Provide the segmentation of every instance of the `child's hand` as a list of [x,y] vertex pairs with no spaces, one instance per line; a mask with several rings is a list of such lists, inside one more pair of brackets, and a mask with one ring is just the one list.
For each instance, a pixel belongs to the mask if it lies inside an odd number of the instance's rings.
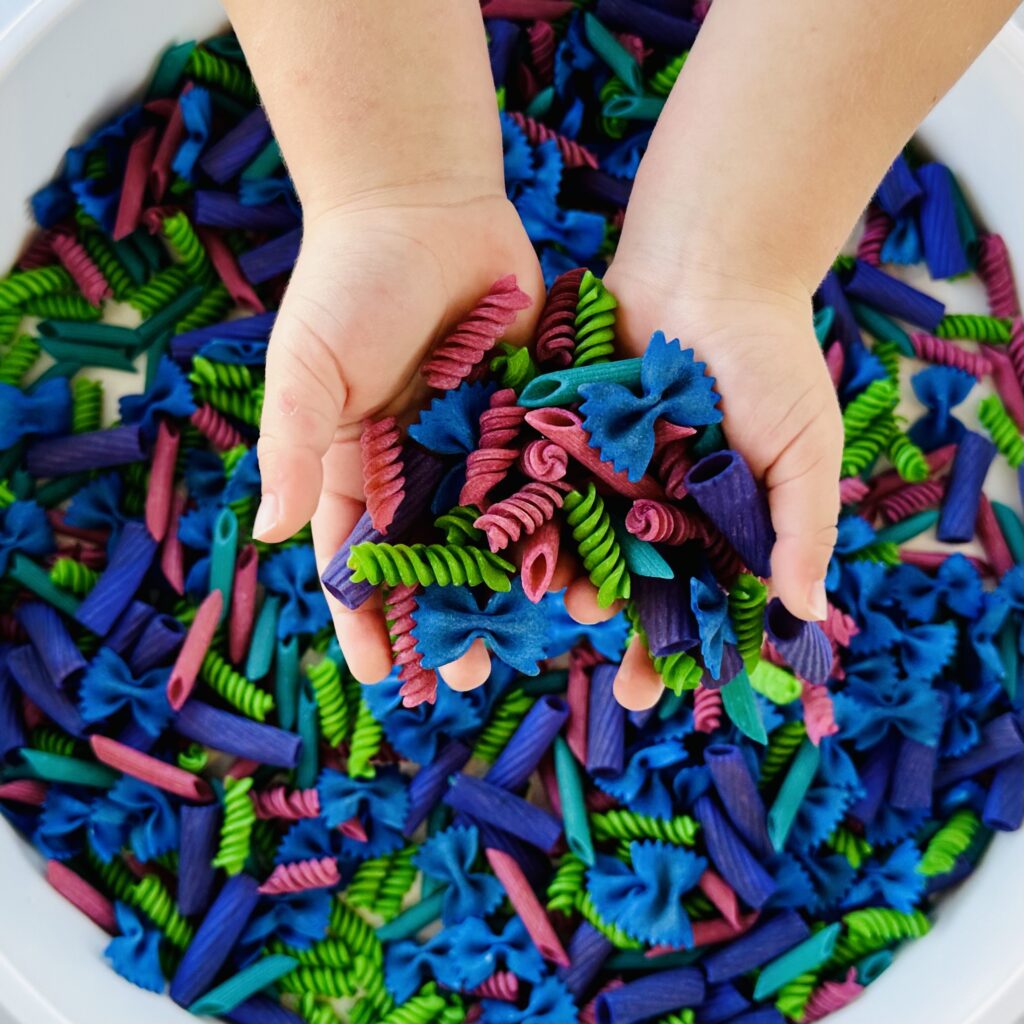
[[[322,569],[344,540],[364,509],[359,444],[361,420],[394,414],[406,425],[429,393],[418,372],[426,353],[501,275],[515,273],[520,287],[534,298],[534,308],[519,314],[508,340],[528,341],[544,291],[537,259],[515,211],[502,195],[484,195],[453,205],[423,203],[414,190],[389,194],[379,205],[370,201],[307,217],[303,247],[276,323],[269,350],[259,452],[264,495],[254,531],[263,541],[284,540],[312,517],[315,549]],[[328,596],[338,635],[353,675],[367,683],[384,678],[391,669],[390,643],[379,602],[370,602],[353,613]],[[461,684],[460,666],[444,670],[449,682]]]

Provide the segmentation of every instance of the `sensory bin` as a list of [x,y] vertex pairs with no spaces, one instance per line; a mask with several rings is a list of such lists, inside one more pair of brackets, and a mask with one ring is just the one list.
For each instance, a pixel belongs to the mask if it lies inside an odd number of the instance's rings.
[[[926,934],[936,897],[971,873],[994,830],[1018,829],[1024,814],[1024,765],[1017,690],[1024,534],[1017,511],[980,493],[992,460],[1024,460],[1024,331],[1004,245],[976,225],[950,171],[907,153],[882,181],[854,253],[840,258],[818,292],[816,326],[845,411],[844,506],[824,625],[794,621],[763,586],[772,536],[760,490],[722,432],[712,374],[666,326],[641,361],[616,358],[614,298],[600,282],[640,153],[699,24],[620,0],[573,13],[565,2],[494,0],[485,7],[503,129],[509,192],[539,250],[550,293],[533,346],[515,351],[500,340],[524,301],[513,279],[500,279],[422,369],[436,396],[404,438],[388,420],[364,431],[369,512],[325,573],[325,585],[352,606],[381,588],[393,636],[397,672],[379,687],[359,688],[332,638],[307,535],[272,549],[250,539],[259,481],[254,446],[266,342],[298,241],[299,210],[233,38],[174,48],[163,57],[145,98],[68,153],[61,176],[32,199],[41,229],[0,287],[1,479],[0,811],[45,855],[47,879],[111,935],[106,957],[117,972],[194,1010],[240,1021],[755,1022],[816,1020],[848,1002],[889,966],[900,943]],[[561,547],[575,551],[605,604],[623,600],[625,610],[603,626],[577,626],[545,586]],[[939,280],[977,274],[989,296],[990,316],[961,315],[898,279],[913,264]],[[454,694],[433,671],[482,636],[495,667],[482,689]],[[610,696],[618,664],[660,675],[667,689],[652,712],[625,713]],[[139,382],[110,415],[103,370],[135,367]],[[980,379],[982,434],[964,429],[956,410]],[[894,415],[904,374],[926,411],[910,425]]]

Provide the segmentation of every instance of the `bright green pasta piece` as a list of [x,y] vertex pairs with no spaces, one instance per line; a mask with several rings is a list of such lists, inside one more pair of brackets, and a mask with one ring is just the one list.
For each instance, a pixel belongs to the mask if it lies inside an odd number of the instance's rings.
[[473,546],[480,546],[486,542],[486,533],[474,525],[475,521],[481,514],[475,505],[463,506],[459,505],[434,519],[434,526],[445,534],[446,543],[450,545]]
[[791,760],[804,741],[807,732],[803,721],[798,720],[784,724],[772,732],[761,765],[759,784],[763,787],[770,785],[788,766]]
[[898,431],[893,434],[888,446],[887,455],[902,479],[908,482],[915,483],[928,479],[930,471],[924,452],[904,433]]
[[1011,337],[1013,319],[1001,318],[979,314],[945,314],[934,331],[937,337],[958,340],[971,340],[988,343],[1008,343]]
[[931,838],[924,850],[918,870],[922,875],[929,877],[945,874],[953,870],[959,857],[970,848],[981,827],[980,820],[975,812],[966,807],[956,810]]
[[27,335],[21,335],[11,346],[0,360],[0,383],[19,385],[38,360],[41,350],[39,343],[33,338]]
[[100,429],[102,425],[103,399],[103,386],[101,382],[84,377],[79,377],[72,382],[72,433],[87,433]]
[[383,583],[389,586],[406,585],[474,586],[482,584],[494,591],[507,591],[511,589],[509,577],[516,569],[511,563],[489,551],[460,545],[368,543],[354,545],[347,565],[354,570],[353,581],[358,582],[365,580],[376,586]]
[[650,839],[675,845],[690,846],[694,844],[699,827],[698,823],[688,815],[680,815],[670,819],[647,816],[623,809],[613,809],[606,812],[595,812],[590,815],[590,822],[594,838],[598,841],[613,839],[628,841]]
[[182,266],[194,282],[204,286],[209,284],[214,272],[204,247],[185,212],[180,210],[162,219],[162,230],[165,238],[178,263]]
[[689,51],[687,50],[669,60],[667,64],[652,75],[648,81],[648,87],[651,92],[660,96],[667,97],[681,72],[689,55]]
[[577,367],[610,360],[614,354],[614,343],[617,301],[600,279],[587,270],[580,283],[575,322],[575,347],[573,353],[573,366]]
[[63,292],[76,292],[76,286],[69,273],[61,266],[52,265],[25,271],[14,271],[5,278],[0,279],[0,312],[23,306],[31,299]]
[[379,753],[383,735],[382,727],[373,714],[366,700],[360,700],[350,741],[347,768],[348,774],[354,778],[372,778],[377,773],[371,761]]
[[241,873],[250,854],[252,833],[256,818],[255,810],[249,792],[253,784],[252,777],[241,779],[226,777],[224,781],[224,814],[217,853],[212,862],[214,867],[223,868],[230,877]]
[[325,659],[305,669],[316,700],[319,716],[321,733],[328,744],[333,747],[339,747],[347,735],[351,721],[351,715],[341,683],[341,669],[331,658]]
[[50,579],[58,586],[80,597],[89,593],[99,580],[99,572],[69,557],[60,557],[55,560],[50,570]]
[[174,325],[174,333],[179,334],[220,322],[232,307],[233,301],[225,286],[219,280],[208,288],[191,309],[180,317]]
[[589,482],[585,494],[573,490],[564,497],[563,508],[585,570],[598,592],[598,604],[607,609],[615,600],[628,598],[630,594],[630,576],[603,501],[598,495],[594,484]]
[[758,665],[764,638],[764,615],[767,602],[767,587],[751,574],[741,574],[733,584],[729,594],[728,604],[731,623],[736,637],[736,647],[749,674]]
[[844,434],[848,442],[857,439],[863,430],[879,418],[895,409],[899,397],[897,384],[887,377],[886,379],[872,381],[862,392],[849,402],[843,412],[843,420]]
[[256,88],[251,75],[245,66],[225,59],[200,46],[196,46],[190,53],[185,68],[185,72],[200,82],[218,89],[247,104],[254,102],[257,98]]
[[158,876],[154,874],[149,874],[140,879],[127,893],[127,901],[147,915],[161,931],[169,942],[180,950],[186,949],[194,936],[193,927],[180,913],[172,897]]
[[751,684],[755,690],[777,704],[788,704],[800,698],[802,691],[802,687],[799,679],[789,671],[766,660],[760,660],[749,676]]
[[259,722],[263,722],[276,705],[273,695],[263,690],[236,670],[216,651],[209,650],[203,659],[200,669],[200,678],[229,703],[247,716]]
[[992,394],[981,400],[978,409],[978,419],[989,434],[996,447],[1015,470],[1024,462],[1024,441],[1014,421],[1010,416],[998,395]]
[[479,732],[472,753],[473,757],[492,763],[504,748],[525,715],[534,704],[536,697],[517,687],[504,694],[495,706],[484,728]]

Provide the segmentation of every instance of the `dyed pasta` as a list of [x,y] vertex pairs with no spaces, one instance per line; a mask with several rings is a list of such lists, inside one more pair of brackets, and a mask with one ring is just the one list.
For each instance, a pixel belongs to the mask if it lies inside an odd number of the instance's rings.
[[492,590],[505,591],[509,589],[508,575],[514,567],[496,554],[458,545],[442,545],[365,543],[355,545],[351,550],[349,565],[354,571],[353,581],[358,582],[365,580],[375,586],[383,583],[391,587],[406,585],[472,586],[483,584]]
[[602,500],[597,494],[593,484],[589,484],[585,493],[570,491],[564,498],[565,517],[590,580],[598,590],[598,603],[607,608],[614,600],[628,598],[630,593],[630,579],[624,560]]
[[402,470],[400,435],[394,417],[388,417],[374,422],[366,421],[363,426],[360,442],[365,495],[367,507],[374,529],[386,534],[404,494],[405,481]]
[[257,815],[249,792],[253,783],[251,778],[237,779],[228,777],[224,782],[224,814],[218,849],[212,866],[224,869],[229,876],[239,875],[244,867],[250,851],[252,832]]

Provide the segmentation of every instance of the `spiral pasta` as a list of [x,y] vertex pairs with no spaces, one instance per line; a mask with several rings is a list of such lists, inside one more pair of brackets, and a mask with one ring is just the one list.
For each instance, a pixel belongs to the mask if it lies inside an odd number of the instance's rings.
[[643,944],[633,939],[620,927],[605,920],[601,916],[593,902],[591,895],[584,887],[576,892],[575,909],[588,923],[603,935],[612,945],[621,950],[642,949]]
[[894,467],[901,478],[909,482],[918,483],[926,480],[931,473],[924,452],[905,434],[898,431],[893,435],[888,447],[887,454]]
[[301,965],[278,980],[277,984],[282,992],[300,995],[312,993],[321,996],[332,998],[350,998],[358,995],[358,987],[350,975],[349,970],[311,965]]
[[132,895],[138,881],[125,864],[119,854],[106,862],[102,860],[92,847],[86,845],[86,859],[93,875],[104,891],[114,899],[127,903],[132,902]]
[[145,284],[133,290],[126,301],[145,318],[151,317],[179,297],[193,282],[183,267],[172,265],[154,274]]
[[55,319],[80,322],[95,322],[103,316],[102,307],[90,303],[82,295],[57,293],[33,298],[27,301],[22,308],[25,315],[38,317],[42,319]]
[[484,585],[494,591],[508,591],[511,587],[509,576],[514,570],[514,565],[492,552],[460,545],[420,544],[393,544],[368,542],[352,546],[348,564],[354,571],[353,578],[355,582],[367,581],[376,587],[382,583],[392,587],[402,584],[437,585],[441,586]]
[[241,443],[242,437],[238,430],[232,425],[216,410],[210,404],[200,404],[190,418],[190,422],[208,439],[212,447],[219,450],[231,449]]
[[210,360],[205,357],[198,355],[193,358],[189,380],[202,386],[248,391],[258,385],[249,367],[242,365],[228,364]]
[[596,840],[615,839],[628,841],[650,839],[679,846],[693,846],[699,826],[696,821],[688,815],[679,815],[670,819],[653,817],[615,808],[605,812],[596,812],[590,815],[591,829]]
[[721,724],[723,713],[723,706],[720,691],[716,689],[710,689],[701,685],[694,692],[694,728],[697,732],[710,733],[716,730]]
[[946,485],[940,480],[927,480],[904,488],[889,495],[879,503],[879,511],[886,520],[893,523],[903,520],[917,512],[929,508],[936,507],[941,503]]
[[299,996],[296,1008],[301,1018],[308,1024],[338,1024],[340,1019],[329,1000],[324,999],[311,992],[303,992]]
[[251,75],[246,67],[228,60],[198,45],[189,54],[184,73],[203,83],[217,88],[247,104],[254,102],[257,98],[257,91]]
[[657,1024],[695,1024],[696,1017],[694,1010],[686,1008],[667,1015],[658,1019]]
[[925,848],[918,870],[923,876],[930,877],[947,873],[955,867],[958,858],[969,849],[982,825],[978,817],[970,808],[959,808],[950,817],[932,837]]
[[551,912],[559,912],[567,915],[572,913],[575,908],[577,893],[585,887],[586,864],[572,852],[562,855],[548,884],[546,892],[546,909]]
[[233,300],[226,287],[219,280],[209,287],[199,299],[175,325],[175,333],[179,334],[220,322],[233,305]]
[[572,364],[577,367],[608,361],[614,353],[614,344],[617,301],[601,280],[588,270],[581,278],[574,322],[575,336]]
[[331,658],[325,658],[315,664],[308,666],[305,671],[310,683],[317,704],[321,733],[325,741],[332,747],[339,747],[347,736],[351,721],[351,714],[342,685],[342,675],[340,667]]
[[859,869],[864,860],[872,854],[873,847],[863,836],[857,835],[848,829],[840,827],[827,840],[828,846],[836,852],[844,856],[855,870]]
[[57,730],[41,726],[32,730],[29,740],[29,744],[31,748],[45,752],[69,757],[74,755],[76,748],[76,744],[73,738]]
[[818,983],[818,974],[814,970],[800,975],[782,986],[776,995],[775,1006],[784,1016],[798,1022],[803,1020],[805,1013],[805,1009]]
[[123,301],[135,287],[130,275],[117,256],[111,243],[100,230],[84,230],[81,234],[81,241],[87,253],[99,269],[110,286],[115,300]]
[[360,437],[361,462],[367,511],[370,516],[373,528],[382,534],[386,533],[404,496],[405,479],[403,469],[401,436],[395,417],[389,416],[376,421],[364,420]]
[[853,476],[864,472],[888,445],[898,431],[891,416],[884,414],[861,430],[859,434],[845,444],[842,453],[841,476]]
[[273,710],[275,703],[273,695],[259,687],[233,668],[222,656],[212,649],[204,656],[200,669],[200,677],[217,693],[229,703],[247,716],[259,722],[263,722],[269,712]]
[[418,875],[418,870],[412,861],[417,849],[412,846],[407,846],[390,857],[389,870],[382,880],[374,909],[386,922],[399,914],[405,897],[412,888]]
[[935,329],[936,336],[943,339],[970,340],[989,343],[1005,343],[1010,340],[1012,324],[1012,319],[979,314],[945,314]]
[[528,347],[513,345],[507,342],[499,342],[495,347],[489,366],[490,373],[499,383],[502,388],[510,388],[518,394],[539,372]]
[[400,1006],[394,1009],[380,1021],[380,1024],[434,1024],[445,1019],[444,1015],[449,1003],[432,986],[427,986]]
[[350,906],[374,910],[383,884],[391,869],[393,855],[385,855],[363,861],[357,868],[345,891],[345,899]]
[[635,499],[624,523],[628,531],[644,541],[652,543],[662,543],[670,545],[680,545],[701,536],[703,532],[700,522],[673,505],[652,499]]
[[360,700],[350,742],[347,770],[349,775],[354,778],[372,778],[376,773],[371,761],[379,753],[383,732],[380,724],[373,715],[369,705],[365,700]]
[[277,819],[289,821],[318,817],[321,809],[318,791],[314,788],[290,790],[284,784],[264,791],[252,793],[253,804],[258,819],[262,820]]
[[546,522],[553,518],[555,511],[563,506],[563,492],[568,489],[565,484],[530,481],[512,495],[493,505],[473,523],[485,532],[490,549],[495,552],[503,550],[524,535],[531,535]]
[[27,335],[21,335],[14,342],[0,360],[0,383],[18,385],[25,376],[38,360],[41,350],[39,344],[31,337]]
[[882,364],[889,379],[899,382],[902,351],[896,342],[889,340],[882,340],[875,343],[871,352],[877,357]]
[[670,443],[657,453],[655,459],[657,477],[662,484],[669,498],[677,501],[683,498],[687,492],[685,478],[692,465],[689,454],[684,446],[678,443]]
[[416,649],[416,641],[412,634],[415,623],[419,586],[403,586],[388,591],[384,605],[394,661],[403,684],[400,690],[405,706],[415,706],[425,702],[434,703],[438,680],[435,670],[422,667],[422,657]]
[[242,871],[250,852],[253,827],[256,821],[256,814],[249,792],[253,784],[252,777],[237,779],[229,776],[224,779],[224,813],[218,849],[211,865],[224,869],[229,876],[237,875]]
[[535,346],[538,362],[552,369],[564,369],[571,365],[576,333],[575,323],[581,283],[587,271],[583,267],[563,272],[554,282],[548,294],[536,331],[537,338]]
[[652,75],[648,80],[648,88],[656,95],[667,97],[671,91],[683,68],[689,55],[689,51],[687,50],[669,60],[667,64]]
[[517,396],[513,390],[506,388],[496,392],[491,396],[488,407],[481,415],[479,421],[480,432],[477,447],[469,454],[466,464],[466,481],[461,490],[459,501],[461,506],[474,505],[485,509],[489,493],[502,482],[518,457],[516,442],[527,411],[517,404]]
[[796,752],[806,737],[806,727],[802,721],[792,721],[784,724],[772,732],[761,763],[759,784],[763,787],[768,786],[785,771]]
[[881,254],[885,242],[891,232],[894,225],[890,217],[878,206],[873,203],[868,206],[865,216],[864,229],[857,246],[857,258],[872,266],[878,267],[881,262]]
[[194,937],[194,930],[191,924],[180,914],[170,894],[157,875],[149,874],[138,880],[127,894],[129,902],[148,916],[161,931],[170,943],[181,950],[186,949]]
[[162,232],[176,260],[185,270],[191,279],[198,284],[207,285],[212,277],[213,269],[205,249],[190,221],[184,211],[180,210],[162,219]]
[[685,652],[677,652],[669,655],[654,657],[652,663],[666,687],[678,696],[684,691],[696,689],[700,684],[703,674],[703,668],[694,658]]
[[885,417],[895,409],[899,396],[896,383],[890,379],[874,380],[858,395],[848,403],[842,414],[844,434],[848,441],[858,439],[862,432],[880,418]]
[[56,293],[74,291],[75,283],[66,269],[60,266],[52,265],[26,271],[16,271],[0,280],[0,311],[11,309],[22,306],[31,299]]
[[519,688],[514,688],[506,693],[495,706],[486,724],[478,735],[471,755],[489,763],[494,762],[507,743],[525,715],[533,705],[535,698]]
[[627,599],[630,595],[630,578],[623,554],[616,539],[603,501],[598,495],[594,484],[589,482],[585,494],[573,490],[564,496],[563,508],[585,570],[598,591],[598,602],[601,607],[609,607],[616,599]]
[[728,602],[730,618],[736,638],[736,646],[748,672],[753,671],[759,660],[764,637],[764,614],[767,601],[767,588],[760,580],[749,574],[742,574],[736,579],[729,593]]
[[82,377],[74,379],[72,386],[72,433],[85,433],[97,430],[102,426],[103,386],[101,382]]
[[342,942],[336,938],[325,938],[315,943],[307,949],[303,950],[276,942],[271,947],[271,952],[279,952],[294,957],[301,965],[340,968],[348,967],[354,958],[353,952]]
[[445,533],[446,542],[450,545],[481,545],[485,540],[485,533],[473,525],[481,513],[476,507],[460,505],[455,507],[435,519],[434,526]]
[[603,112],[609,101],[617,97],[628,93],[628,86],[619,78],[613,75],[602,87],[599,93],[602,109],[600,120],[601,129],[610,139],[618,140],[623,138],[627,129],[627,123],[625,119],[608,115]]
[[245,392],[221,387],[201,386],[196,389],[196,403],[207,403],[218,411],[251,427],[259,427],[262,408],[264,385],[261,381],[252,391]]
[[507,115],[522,131],[531,145],[536,146],[546,142],[554,142],[563,160],[564,166],[568,169],[584,167],[597,169],[597,159],[594,153],[578,142],[553,130],[548,126],[521,112],[513,111]]
[[998,395],[992,394],[981,400],[978,409],[978,417],[982,425],[986,429],[999,452],[1005,457],[1013,468],[1018,468],[1024,460],[1024,440]]
[[1022,314],[1007,247],[1002,236],[994,233],[985,233],[979,237],[977,271],[985,286],[990,314],[997,317],[1017,317]]
[[335,898],[332,904],[329,925],[331,933],[354,955],[361,955],[376,963],[383,962],[383,950],[372,926],[339,898]]
[[931,923],[921,911],[905,913],[886,907],[873,907],[847,913],[842,919],[845,929],[836,944],[832,957],[827,965],[830,969],[847,967],[869,954],[910,938],[921,938],[930,931]]
[[24,315],[22,310],[15,309],[0,312],[0,348],[5,348],[13,341]]
[[103,300],[111,296],[112,292],[102,273],[92,260],[84,246],[71,234],[59,230],[52,234],[51,245],[54,253],[71,276],[83,298],[92,305],[99,306]]
[[71,558],[62,557],[55,560],[49,572],[50,578],[56,585],[78,596],[84,596],[95,586],[99,579],[99,572]]
[[911,344],[917,358],[930,363],[955,367],[980,378],[992,371],[989,359],[982,352],[971,352],[952,342],[924,333],[913,333],[911,337]]
[[209,753],[205,747],[198,743],[192,742],[183,750],[178,753],[177,760],[178,766],[184,770],[197,774],[204,770],[209,760]]

